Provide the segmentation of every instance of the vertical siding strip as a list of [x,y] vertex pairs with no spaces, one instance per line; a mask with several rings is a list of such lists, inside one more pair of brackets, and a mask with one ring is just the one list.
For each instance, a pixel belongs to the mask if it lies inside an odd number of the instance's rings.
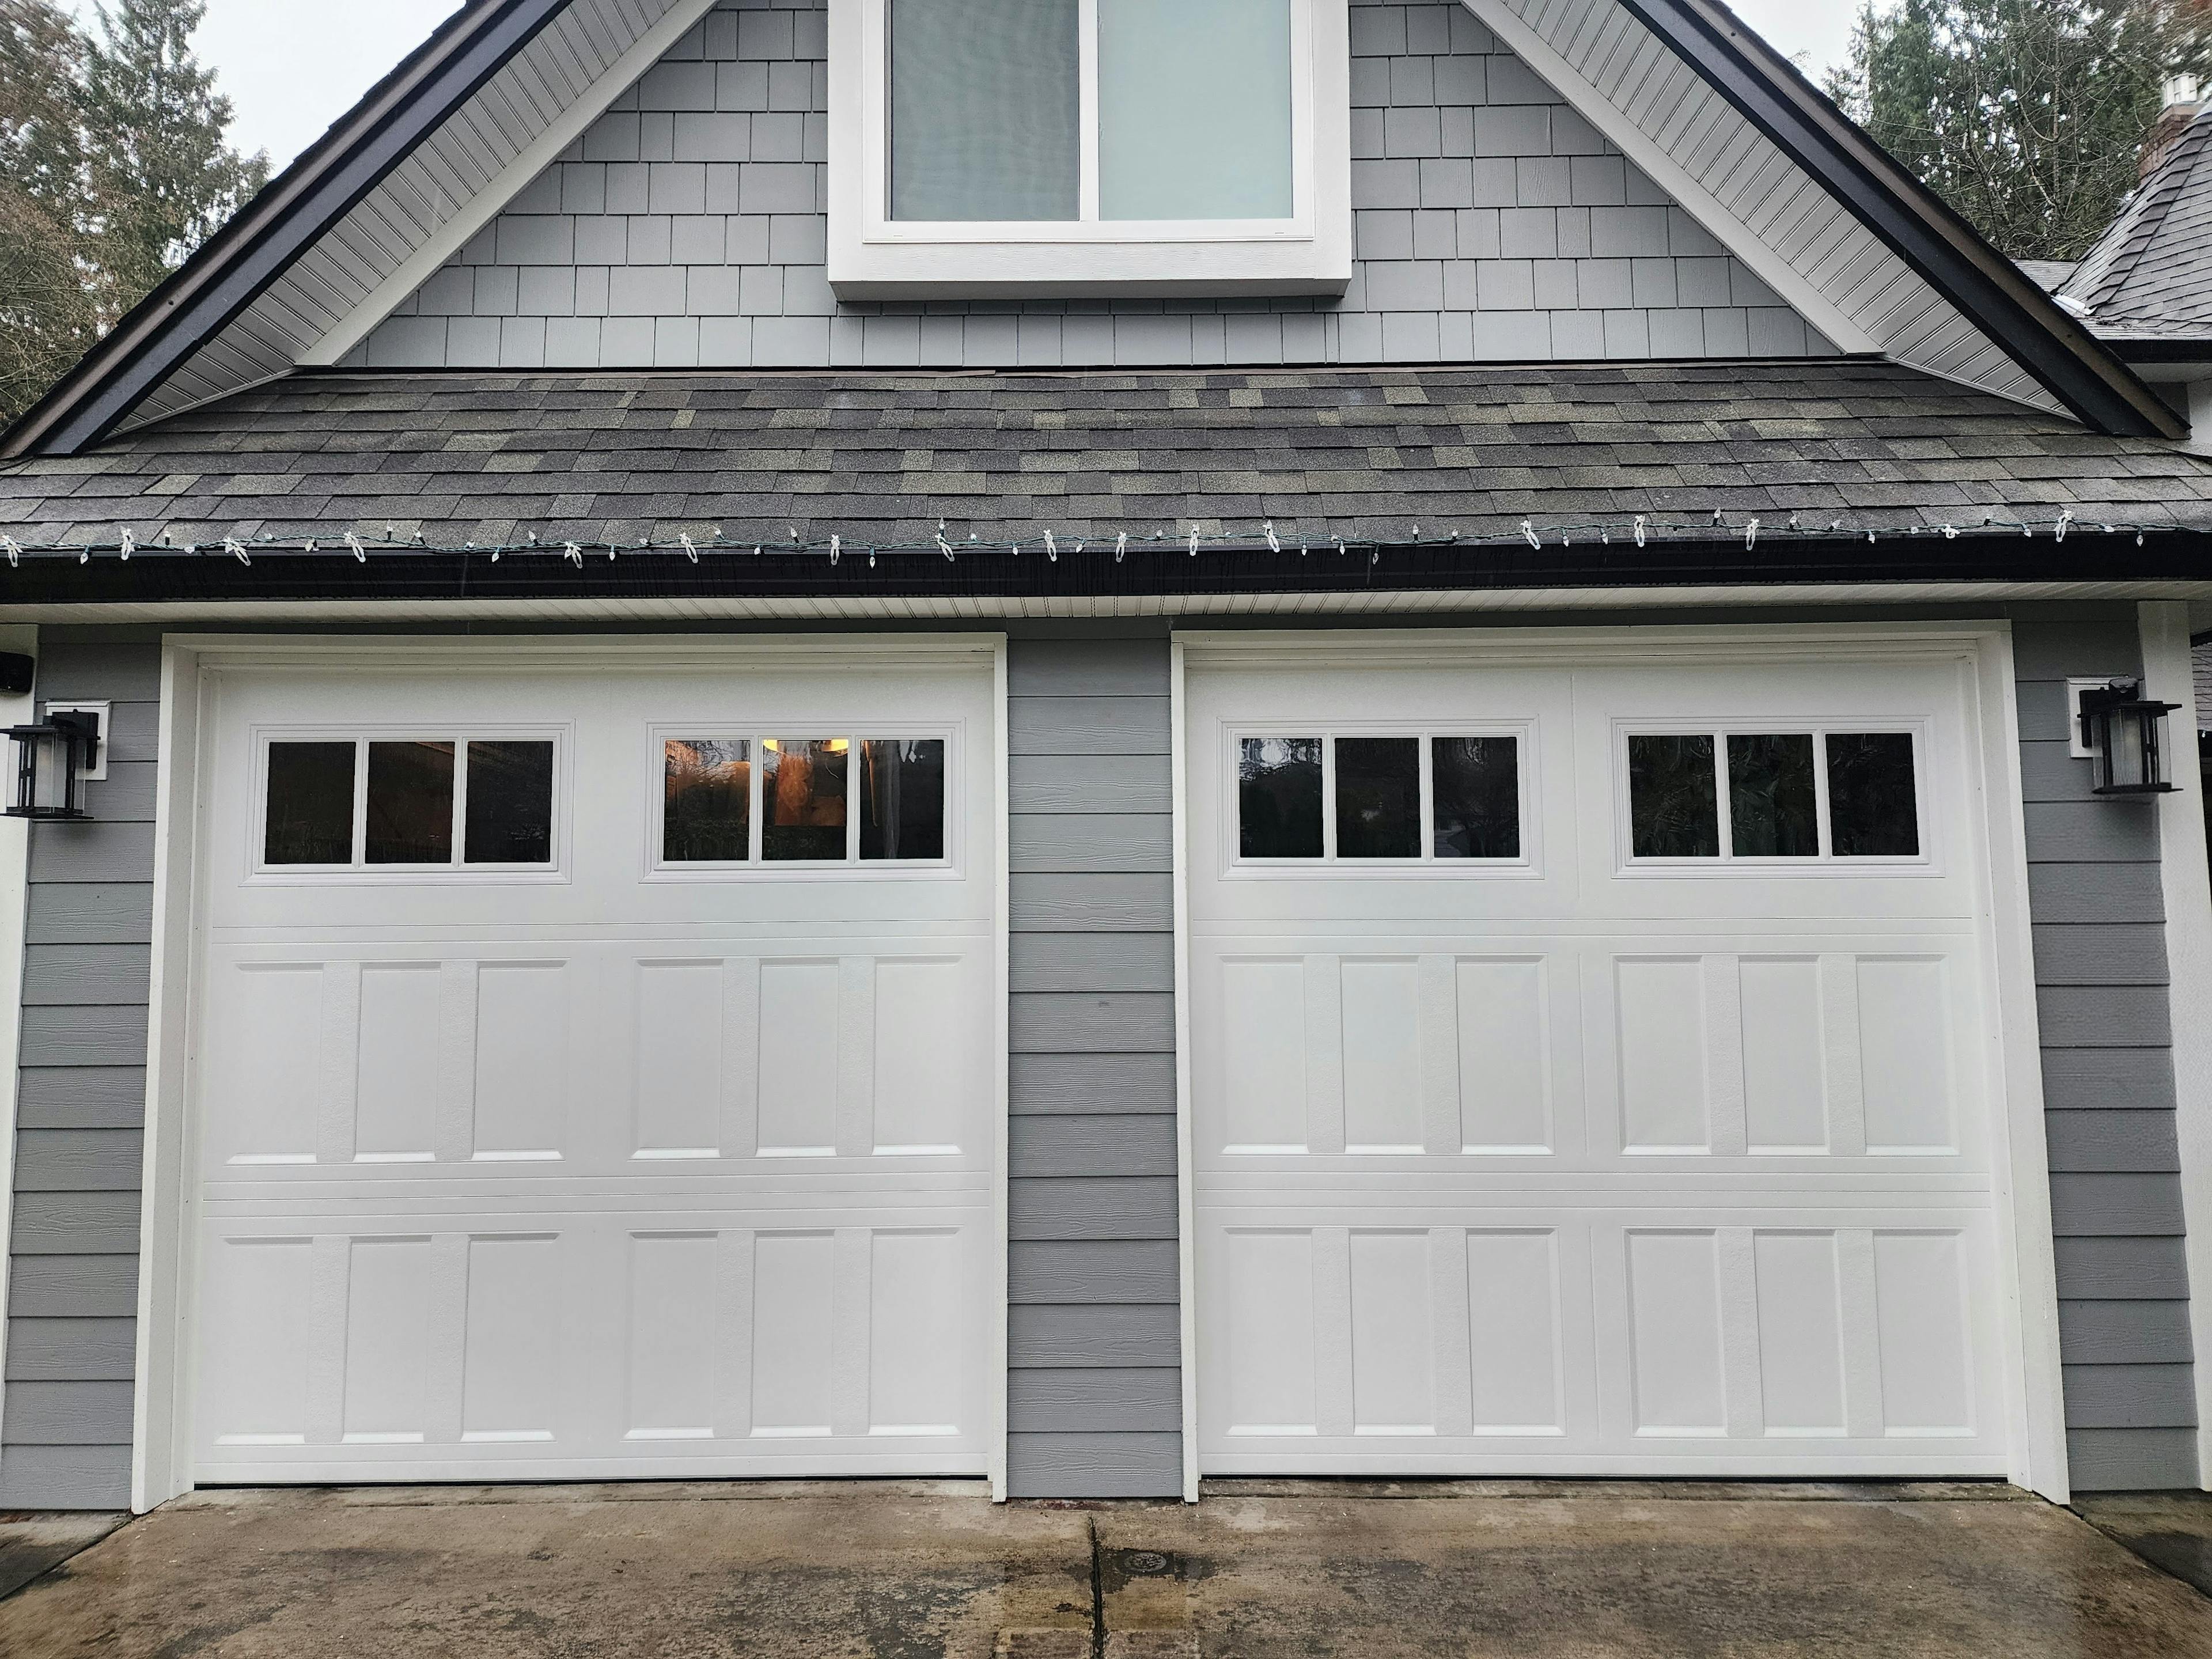
[[[153,882],[151,826],[125,826],[102,815],[109,784],[93,784],[88,797],[94,824],[34,824],[24,845],[29,874],[15,915],[54,917],[51,932],[103,946],[101,974],[48,981],[36,1011],[40,1030],[98,1035],[101,1043],[52,1040],[34,1054],[18,1048],[21,1012],[1,1047],[7,1080],[5,1182],[17,1221],[50,1216],[58,1227],[9,1231],[10,1278],[27,1261],[65,1283],[112,1279],[118,1250],[136,1249],[142,1172],[143,1097],[127,1105],[117,1094],[118,1068],[143,1061],[147,1020],[147,930],[83,923],[83,917],[144,912]],[[17,1342],[49,1352],[58,1373],[42,1379],[43,1415],[10,1421],[0,1401],[0,1508],[116,1509],[129,1500],[131,1451],[127,1427],[100,1408],[126,1379],[82,1345],[54,1340],[83,1328],[89,1304],[64,1297],[27,1308],[8,1323]],[[160,678],[158,644],[100,642],[58,629],[43,635],[40,675],[41,695],[112,702],[119,763],[157,760],[158,705],[147,699]],[[7,945],[7,902],[0,900],[0,987],[20,1006],[21,941]],[[52,1446],[46,1421],[105,1422],[112,1426],[100,1443]],[[15,1122],[14,1098],[36,1089],[37,1127]],[[111,1319],[126,1353],[135,1342],[136,1314]],[[64,1143],[72,1155],[59,1164],[44,1153]],[[0,884],[5,884],[9,848],[0,845]],[[31,1159],[15,1155],[33,1135]]]
[[[1039,1121],[1016,1143],[1034,1153],[1008,1179],[1012,1276],[1068,1298],[1025,1301],[1018,1311],[1022,1331],[1054,1338],[1012,1344],[1007,1387],[1016,1399],[1071,1369],[1101,1378],[1137,1365],[1165,1374],[1181,1398],[1186,1304],[1174,1279],[1133,1279],[1121,1268],[1132,1244],[1168,1243],[1176,1223],[1158,1133],[1073,1132],[1073,1120],[1145,1117],[1172,1133],[1173,1092],[1123,1086],[1133,1066],[1167,1063],[1163,1048],[1183,1046],[1171,1022],[1171,997],[1129,987],[1170,984],[1174,963],[1174,880],[1161,860],[1131,870],[1130,841],[1156,844],[1174,831],[1170,762],[1170,645],[1161,624],[1015,627],[1008,643],[1008,799],[1023,800],[1030,844],[1058,849],[1053,858],[1010,860],[1009,1024],[1024,1050],[1008,1066],[1049,1075],[1049,1090],[1025,1082],[1010,1108]],[[1051,1431],[1024,1422],[1008,1433],[1008,1491],[1017,1498],[1177,1497],[1186,1488],[1188,1450],[1179,1431],[1131,1435],[1108,1419],[1079,1428],[1061,1419]],[[1104,880],[1117,896],[1110,913],[1074,914],[1060,895]],[[1082,948],[1105,925],[1111,948]],[[1094,1289],[1110,1284],[1121,1300],[1100,1301]],[[1070,787],[1096,764],[1097,776]]]
[[[2171,878],[2140,816],[2090,794],[2087,762],[2066,760],[2066,679],[2142,672],[2142,642],[2133,618],[2058,623],[2021,621],[2014,625],[2014,675],[2022,763],[2043,808],[2025,813],[2039,1002],[2060,1012],[2099,1002],[2129,1007],[2146,996],[2165,1004]],[[2183,1177],[2171,1170],[2148,1170],[2133,1146],[2147,1134],[2172,1140],[2178,1100],[2170,1019],[2136,1020],[2124,1046],[2111,1046],[2112,1028],[2058,1018],[2041,1027],[2046,1113],[2128,1111],[2135,1136],[2083,1135],[2055,1121],[2050,1135],[2053,1243],[2061,1256],[2118,1247],[2141,1252],[2182,1231]],[[2076,1391],[2067,1405],[2070,1482],[2076,1491],[2198,1484],[2198,1388],[2192,1363],[2190,1388],[2144,1394],[2139,1422],[2121,1431],[2094,1420],[2096,1404]],[[2146,1299],[2138,1287],[2077,1274],[2062,1279],[2058,1314],[2062,1349],[2076,1356],[2112,1354],[2116,1364],[2189,1364],[2187,1333],[2175,1328],[2172,1303]],[[2081,899],[2124,890],[2136,897],[2127,906]],[[2191,833],[2203,836],[2200,809]]]

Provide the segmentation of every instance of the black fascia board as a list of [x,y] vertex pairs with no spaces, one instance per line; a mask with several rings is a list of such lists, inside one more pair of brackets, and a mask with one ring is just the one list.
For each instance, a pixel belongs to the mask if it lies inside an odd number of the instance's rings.
[[571,0],[471,0],[254,198],[125,319],[0,439],[0,461],[30,454],[74,454],[102,439],[194,351],[228,325],[567,6]]
[[218,546],[196,550],[143,548],[127,563],[107,553],[82,563],[74,554],[27,554],[18,568],[0,568],[0,606],[173,603],[627,599],[1191,598],[1233,595],[1783,586],[1924,583],[2212,581],[2212,532],[2174,529],[2111,534],[2078,525],[2069,537],[1888,532],[1870,543],[1863,533],[1794,532],[1749,544],[1741,531],[1668,538],[1639,549],[1626,539],[1531,547],[1522,542],[1408,546],[1357,542],[1307,553],[1261,544],[1209,549],[1194,560],[1179,544],[1132,546],[1122,559],[1097,550],[1050,559],[1036,552],[886,556],[875,564],[849,551],[834,566],[824,552],[714,552],[695,564],[681,550],[625,551],[612,558],[586,547],[580,564],[561,551],[457,554],[441,551],[377,553],[362,564],[344,550],[252,551],[249,565]]
[[2202,338],[2159,337],[2107,338],[2105,343],[2109,349],[2130,364],[2179,365],[2198,365],[2205,368],[2209,375],[2212,375],[2212,336]]
[[1849,205],[1871,230],[1978,325],[2086,425],[2112,435],[2178,439],[2187,435],[2186,424],[2087,330],[1921,182],[1914,178],[1719,0],[1620,0],[1620,3],[1698,73],[1772,142]]

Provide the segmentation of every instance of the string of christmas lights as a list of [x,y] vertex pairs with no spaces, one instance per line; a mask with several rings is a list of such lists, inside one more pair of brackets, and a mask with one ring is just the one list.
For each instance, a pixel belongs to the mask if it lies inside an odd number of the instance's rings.
[[2186,528],[2176,525],[2079,520],[2070,509],[2045,518],[1983,516],[1978,522],[1871,526],[1840,518],[1808,523],[1802,513],[1773,526],[1756,516],[1733,520],[1723,511],[1692,520],[1649,515],[1540,525],[1524,518],[1516,530],[1464,532],[1455,529],[1426,532],[1416,525],[1407,537],[1280,532],[1271,520],[1249,531],[1182,528],[1064,536],[1050,528],[1027,538],[988,538],[975,531],[958,539],[943,520],[928,542],[893,544],[848,539],[839,533],[806,538],[793,525],[782,538],[729,535],[719,526],[706,535],[623,540],[578,540],[528,532],[523,540],[431,544],[420,531],[407,536],[392,522],[380,538],[347,530],[333,535],[224,537],[179,543],[167,532],[143,544],[125,527],[113,543],[25,544],[0,533],[0,551],[10,569],[29,561],[148,557],[222,557],[250,567],[256,553],[346,558],[365,564],[376,557],[435,555],[489,559],[555,556],[580,569],[589,559],[618,562],[626,556],[681,555],[696,565],[709,556],[758,557],[769,553],[823,556],[832,568],[853,556],[873,568],[881,557],[932,557],[956,562],[966,556],[1110,557],[1122,563],[1133,546],[1154,552],[1178,549],[1196,559],[1207,549],[1346,558],[1363,555],[1372,567],[1388,552],[1522,544],[1534,550],[1585,544],[1648,545],[1656,541],[1742,537],[1747,551],[1756,550],[1761,538],[1840,538],[1875,544],[1884,538],[1987,539],[2045,535],[2062,544],[2070,534],[2130,535],[2142,546],[2148,533]]

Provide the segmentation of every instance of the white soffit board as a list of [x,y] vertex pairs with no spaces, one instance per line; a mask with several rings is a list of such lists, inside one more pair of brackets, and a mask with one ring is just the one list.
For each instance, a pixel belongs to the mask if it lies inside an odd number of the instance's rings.
[[585,132],[587,126],[712,10],[717,0],[574,0],[234,321],[204,344],[136,410],[125,428],[152,422],[303,366],[334,363]]
[[2066,412],[2035,378],[1883,242],[1851,209],[1767,138],[1717,89],[1615,0],[1463,0],[1488,28],[1800,313],[1845,351],[1876,352],[1926,372],[2043,410]]

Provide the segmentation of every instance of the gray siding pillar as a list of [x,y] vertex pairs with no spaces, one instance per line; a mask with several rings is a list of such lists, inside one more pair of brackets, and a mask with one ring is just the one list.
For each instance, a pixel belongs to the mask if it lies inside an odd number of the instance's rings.
[[129,1504],[142,1149],[147,1044],[160,649],[156,644],[78,643],[51,632],[40,653],[40,699],[112,702],[108,780],[89,787],[94,823],[32,826],[4,1403],[0,1420],[0,1509],[125,1509]]
[[1169,647],[1165,623],[1116,630],[1106,626],[1016,631],[1010,641],[1011,912],[1010,1490],[1017,1498],[1176,1496],[1182,1491]]
[[2139,675],[2142,669],[2132,607],[2123,620],[2017,623],[2014,631],[2027,854],[2048,1134],[2070,1476],[2078,1491],[2196,1486],[2195,1409],[2157,814],[2147,803],[2103,801],[2091,795],[2088,763],[2069,756],[2068,678]]

